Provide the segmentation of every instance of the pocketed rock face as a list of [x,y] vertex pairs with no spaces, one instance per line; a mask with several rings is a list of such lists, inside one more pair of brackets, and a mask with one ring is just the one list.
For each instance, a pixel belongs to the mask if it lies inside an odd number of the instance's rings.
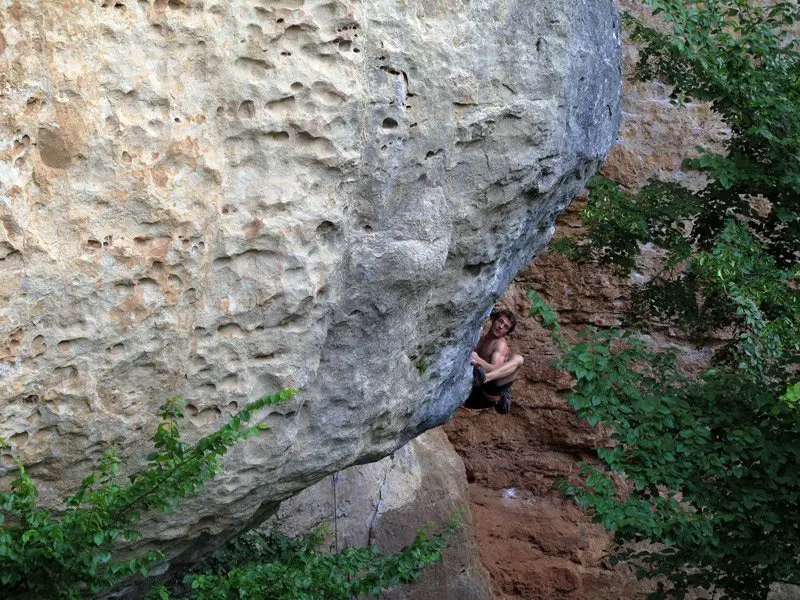
[[262,519],[284,498],[345,466],[380,458],[448,416],[468,391],[468,359],[481,319],[513,276],[549,238],[556,213],[574,197],[608,151],[619,121],[619,21],[612,0],[432,2],[275,0],[99,0],[93,4],[59,0],[13,1],[0,12],[0,392],[0,435],[17,447],[48,501],[69,492],[110,443],[120,446],[133,465],[144,461],[160,403],[176,393],[186,398],[188,437],[210,432],[246,402],[286,386],[302,393],[264,417],[273,430],[238,447],[226,461],[226,476],[170,518],[152,520],[147,531],[173,557]]

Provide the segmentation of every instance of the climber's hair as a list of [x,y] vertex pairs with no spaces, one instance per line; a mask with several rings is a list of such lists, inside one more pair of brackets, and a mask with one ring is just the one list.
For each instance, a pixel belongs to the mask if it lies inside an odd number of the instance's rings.
[[502,316],[506,316],[511,322],[511,326],[507,333],[508,336],[513,332],[516,327],[517,323],[517,317],[511,310],[507,309],[498,309],[493,311],[490,315],[491,320],[491,324],[494,325],[495,321]]

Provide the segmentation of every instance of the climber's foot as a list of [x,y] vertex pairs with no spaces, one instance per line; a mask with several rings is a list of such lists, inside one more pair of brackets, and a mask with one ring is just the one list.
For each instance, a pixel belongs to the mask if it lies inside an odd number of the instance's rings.
[[495,406],[495,410],[500,414],[508,414],[510,410],[511,403],[511,399],[510,392],[505,389],[501,394],[501,399]]

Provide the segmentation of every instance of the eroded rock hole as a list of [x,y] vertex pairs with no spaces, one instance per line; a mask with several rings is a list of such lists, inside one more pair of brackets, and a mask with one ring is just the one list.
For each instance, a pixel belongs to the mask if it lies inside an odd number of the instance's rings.
[[307,132],[304,131],[297,134],[296,139],[298,145],[303,145],[305,146],[310,145],[321,138],[314,136]]
[[21,432],[12,435],[9,440],[12,446],[18,448],[26,444],[30,435],[26,432]]
[[382,124],[382,128],[388,130],[395,129],[398,127],[398,123],[395,119],[387,117],[383,120]]
[[160,261],[154,261],[151,266],[150,270],[150,274],[155,278],[159,278],[163,276],[165,272],[164,264]]
[[239,107],[238,112],[239,116],[243,118],[253,118],[255,115],[255,103],[251,100],[246,100],[241,103]]
[[222,337],[227,338],[237,338],[244,337],[246,333],[239,324],[235,323],[230,323],[218,327],[218,332]]
[[332,222],[327,220],[322,222],[318,225],[316,229],[316,233],[320,236],[329,241],[336,236],[339,230],[338,226]]
[[64,135],[60,131],[42,128],[38,132],[38,137],[37,144],[41,160],[46,165],[53,168],[62,169],[66,169],[72,163],[72,155],[73,149]]
[[78,369],[73,365],[69,365],[62,367],[56,367],[53,371],[54,376],[58,379],[62,381],[77,378],[78,374]]
[[32,340],[31,345],[34,353],[38,355],[45,351],[47,347],[45,340],[43,335],[38,335]]
[[26,102],[26,106],[25,107],[26,111],[36,110],[41,106],[42,102],[39,98],[34,97],[30,97]]

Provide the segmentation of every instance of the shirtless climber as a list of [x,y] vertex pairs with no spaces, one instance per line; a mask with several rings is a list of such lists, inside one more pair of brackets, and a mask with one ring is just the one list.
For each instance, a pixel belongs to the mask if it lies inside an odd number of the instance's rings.
[[509,357],[510,352],[506,338],[516,328],[516,317],[510,310],[503,309],[492,312],[489,325],[482,334],[478,344],[472,353],[470,360],[473,365],[473,390],[464,405],[469,408],[486,408],[494,406],[498,413],[505,414],[509,412],[511,399],[509,389],[516,377],[516,374],[523,363],[523,358],[520,354]]

